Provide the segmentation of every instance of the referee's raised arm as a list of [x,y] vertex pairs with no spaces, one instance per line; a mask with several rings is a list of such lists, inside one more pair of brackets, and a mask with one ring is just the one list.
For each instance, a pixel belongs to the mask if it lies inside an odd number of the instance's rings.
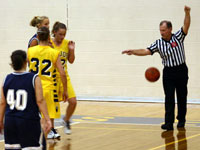
[[191,8],[187,6],[184,7],[185,15],[183,28],[183,32],[186,34],[187,34],[190,26],[190,21],[191,23],[190,19],[191,21],[190,12]]

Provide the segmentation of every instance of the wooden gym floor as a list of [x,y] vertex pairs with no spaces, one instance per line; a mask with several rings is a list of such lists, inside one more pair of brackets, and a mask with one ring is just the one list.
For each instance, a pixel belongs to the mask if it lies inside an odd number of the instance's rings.
[[[160,125],[163,123],[164,109],[164,104],[154,103],[130,103],[108,102],[99,102],[79,101],[75,112],[72,121],[73,121],[72,128],[72,135],[65,135],[63,132],[63,127],[60,126],[60,120],[56,120],[56,124],[58,131],[61,135],[61,140],[48,140],[47,143],[48,150],[195,150],[199,149],[200,145],[200,120],[199,115],[200,109],[200,105],[188,104],[187,123],[185,129],[177,130],[175,122],[174,127],[174,131],[164,131],[160,129]],[[63,115],[68,103],[61,103],[61,111]],[[2,140],[0,143],[0,149],[4,149],[4,144]]]

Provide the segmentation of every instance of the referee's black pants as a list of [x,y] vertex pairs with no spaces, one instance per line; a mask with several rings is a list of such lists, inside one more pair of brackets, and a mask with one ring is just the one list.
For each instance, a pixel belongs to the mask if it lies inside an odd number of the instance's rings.
[[163,72],[163,85],[165,96],[165,123],[174,123],[175,109],[175,92],[176,90],[177,101],[177,105],[178,111],[177,118],[179,122],[184,122],[186,121],[187,103],[187,96],[188,90],[187,92],[188,74],[188,69],[185,63],[175,67],[164,67]]

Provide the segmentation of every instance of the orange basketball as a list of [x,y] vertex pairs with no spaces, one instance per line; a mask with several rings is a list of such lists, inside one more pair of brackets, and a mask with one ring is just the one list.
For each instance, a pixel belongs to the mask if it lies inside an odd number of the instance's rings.
[[154,67],[152,67],[148,68],[145,72],[145,77],[148,81],[153,82],[157,81],[159,79],[160,75],[160,73],[158,69]]

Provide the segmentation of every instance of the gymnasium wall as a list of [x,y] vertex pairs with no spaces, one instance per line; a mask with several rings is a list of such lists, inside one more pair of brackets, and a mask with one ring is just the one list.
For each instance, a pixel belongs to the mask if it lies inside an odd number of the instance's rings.
[[145,69],[151,66],[159,68],[162,76],[162,65],[160,56],[156,54],[152,56],[146,56],[142,57],[122,55],[121,51],[126,49],[135,48],[145,48],[155,41],[156,39],[160,38],[159,29],[159,24],[161,20],[171,20],[173,24],[173,32],[178,31],[183,24],[184,14],[184,5],[191,6],[191,17],[192,21],[189,33],[185,40],[185,46],[187,62],[189,69],[188,98],[190,103],[200,103],[200,70],[199,59],[200,53],[199,49],[200,45],[200,21],[199,17],[200,11],[200,1],[198,0],[114,0],[36,0],[32,1],[22,0],[7,0],[1,2],[0,9],[0,32],[0,47],[1,51],[0,60],[1,73],[0,76],[1,82],[4,76],[12,71],[11,67],[9,66],[10,60],[9,56],[13,50],[20,49],[26,50],[28,41],[31,37],[36,32],[36,28],[29,26],[30,19],[37,15],[45,15],[49,17],[50,21],[50,29],[55,21],[60,21],[68,25],[67,39],[76,41],[76,60],[74,64],[69,66],[69,73],[75,90],[79,100],[112,100],[156,102],[163,102],[164,95],[162,85],[162,78],[158,81],[154,83],[147,82],[144,76]]

